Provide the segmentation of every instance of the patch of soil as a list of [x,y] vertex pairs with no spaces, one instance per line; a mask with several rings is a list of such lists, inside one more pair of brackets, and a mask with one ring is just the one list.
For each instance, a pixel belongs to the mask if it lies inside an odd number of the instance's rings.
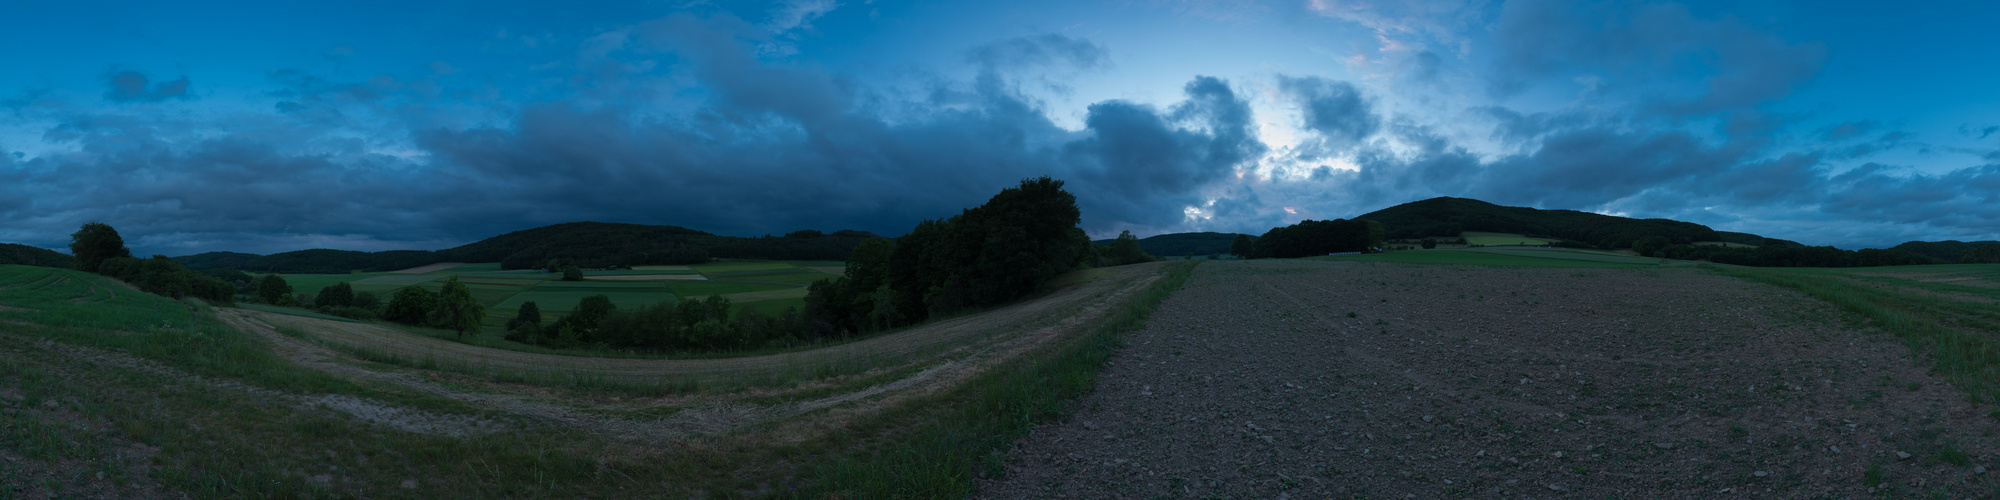
[[1067,421],[1035,427],[1008,457],[1004,477],[980,480],[979,496],[988,498],[1321,497],[1459,498],[1463,497],[1678,498],[1738,494],[1757,497],[1991,496],[1996,484],[1985,471],[2000,457],[1989,406],[1968,404],[1964,393],[1926,372],[1931,363],[1880,330],[1846,328],[1835,308],[1796,292],[1691,270],[1518,269],[1292,261],[1207,262],[1153,314],[1101,374],[1096,391],[1080,400]]

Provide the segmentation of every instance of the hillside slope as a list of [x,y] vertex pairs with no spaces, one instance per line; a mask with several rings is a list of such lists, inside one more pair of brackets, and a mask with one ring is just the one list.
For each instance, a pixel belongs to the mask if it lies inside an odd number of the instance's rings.
[[1514,233],[1579,241],[1603,248],[1627,248],[1640,238],[1652,235],[1663,236],[1675,243],[1688,243],[1702,241],[1721,241],[1721,235],[1704,225],[1666,219],[1636,219],[1569,210],[1544,210],[1522,207],[1507,207],[1473,199],[1440,197],[1391,207],[1355,217],[1382,223],[1389,239],[1419,238],[1431,236],[1454,236],[1466,231]]

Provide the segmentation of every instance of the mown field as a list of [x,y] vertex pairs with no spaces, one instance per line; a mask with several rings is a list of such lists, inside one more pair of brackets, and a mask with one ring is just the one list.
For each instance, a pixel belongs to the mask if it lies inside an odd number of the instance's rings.
[[[347,498],[351,497],[446,498],[934,498],[967,496],[982,464],[1036,422],[1058,418],[1065,401],[1083,392],[1120,332],[1133,327],[1191,266],[1158,264],[1079,272],[1040,296],[997,309],[822,349],[743,359],[676,360],[610,359],[503,351],[456,343],[430,343],[425,336],[373,324],[226,308],[144,294],[102,277],[63,269],[0,265],[0,374],[0,498]],[[735,384],[713,389],[675,379],[691,372],[716,372]],[[570,374],[561,379],[523,380],[509,373],[530,368]],[[358,342],[397,351],[364,354]],[[809,360],[830,365],[831,371],[801,368]],[[454,362],[468,359],[489,360],[476,368]],[[408,362],[377,362],[385,354]],[[739,293],[783,294],[782,289]]]

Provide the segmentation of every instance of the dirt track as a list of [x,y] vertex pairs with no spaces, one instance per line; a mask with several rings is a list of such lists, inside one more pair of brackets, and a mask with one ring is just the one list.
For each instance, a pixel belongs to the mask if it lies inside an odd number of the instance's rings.
[[1515,269],[1285,261],[1207,263],[1133,335],[1068,421],[1037,427],[1010,455],[1005,479],[981,481],[980,496],[990,498],[1463,498],[1521,497],[1614,498],[1921,496],[1943,498],[1991,498],[1996,484],[1984,471],[2000,458],[1990,406],[1967,404],[1963,393],[1927,373],[1928,363],[1878,329],[1848,327],[1829,305],[1793,292],[1692,270]]
[[[993,365],[1015,357],[1057,337],[1079,333],[1075,329],[1158,278],[1163,265],[1144,265],[1089,271],[1091,279],[1014,306],[926,325],[889,335],[810,351],[744,358],[674,360],[589,358],[490,349],[417,335],[377,325],[324,320],[241,309],[220,310],[222,320],[271,341],[280,357],[345,378],[391,384],[533,420],[622,438],[654,441],[715,434],[740,427],[838,407],[850,407],[826,414],[820,421],[789,424],[791,428],[833,428],[836,421],[872,410],[850,408],[864,401],[870,408],[951,387]],[[338,360],[349,357],[327,346],[397,353],[406,359],[430,357],[469,368],[470,373],[497,370],[546,373],[638,384],[676,385],[689,379],[710,383],[741,383],[765,380],[802,380],[814,378],[798,374],[825,367],[855,372],[882,373],[901,368],[909,373],[871,385],[810,398],[774,403],[746,403],[738,399],[769,394],[711,394],[654,398],[609,404],[466,391],[445,386],[411,373],[364,369]],[[663,406],[681,408],[664,417],[618,417],[611,414],[641,412]],[[309,341],[276,332],[279,325],[300,329]]]

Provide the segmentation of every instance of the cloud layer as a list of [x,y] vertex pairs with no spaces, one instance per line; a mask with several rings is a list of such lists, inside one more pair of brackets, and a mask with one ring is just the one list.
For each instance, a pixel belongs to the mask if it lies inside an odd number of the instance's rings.
[[[1778,37],[1731,18],[1698,16],[1684,6],[1517,1],[1503,4],[1415,3],[1387,9],[1363,2],[1315,2],[1310,11],[1365,28],[1381,44],[1372,60],[1395,79],[1298,72],[1179,76],[1177,93],[1161,100],[1103,99],[1059,109],[1043,89],[1118,71],[1122,50],[1087,37],[1049,31],[1002,37],[955,49],[956,59],[896,81],[872,79],[806,57],[820,27],[843,21],[833,2],[788,2],[758,21],[720,12],[682,13],[588,33],[555,62],[539,63],[525,86],[508,87],[438,60],[416,71],[357,76],[307,65],[269,71],[247,107],[213,104],[211,82],[197,101],[188,75],[161,82],[137,70],[104,73],[100,104],[23,92],[5,102],[12,115],[0,140],[0,239],[58,248],[83,221],[109,221],[142,251],[176,255],[214,250],[269,252],[316,247],[360,249],[441,248],[527,227],[581,220],[674,224],[738,236],[852,228],[897,235],[920,220],[952,215],[1023,178],[1048,175],[1068,181],[1084,210],[1086,229],[1097,235],[1213,230],[1257,233],[1302,219],[1344,217],[1432,196],[1465,196],[1506,204],[1682,219],[1820,244],[1879,247],[1909,239],[1990,238],[2000,232],[2000,137],[1992,126],[1964,125],[1968,145],[1947,168],[1913,169],[1882,158],[1933,146],[1889,121],[1861,117],[1829,123],[1781,105],[1818,81],[1829,56],[1821,44]],[[1290,131],[1283,142],[1268,136],[1272,122]]]

